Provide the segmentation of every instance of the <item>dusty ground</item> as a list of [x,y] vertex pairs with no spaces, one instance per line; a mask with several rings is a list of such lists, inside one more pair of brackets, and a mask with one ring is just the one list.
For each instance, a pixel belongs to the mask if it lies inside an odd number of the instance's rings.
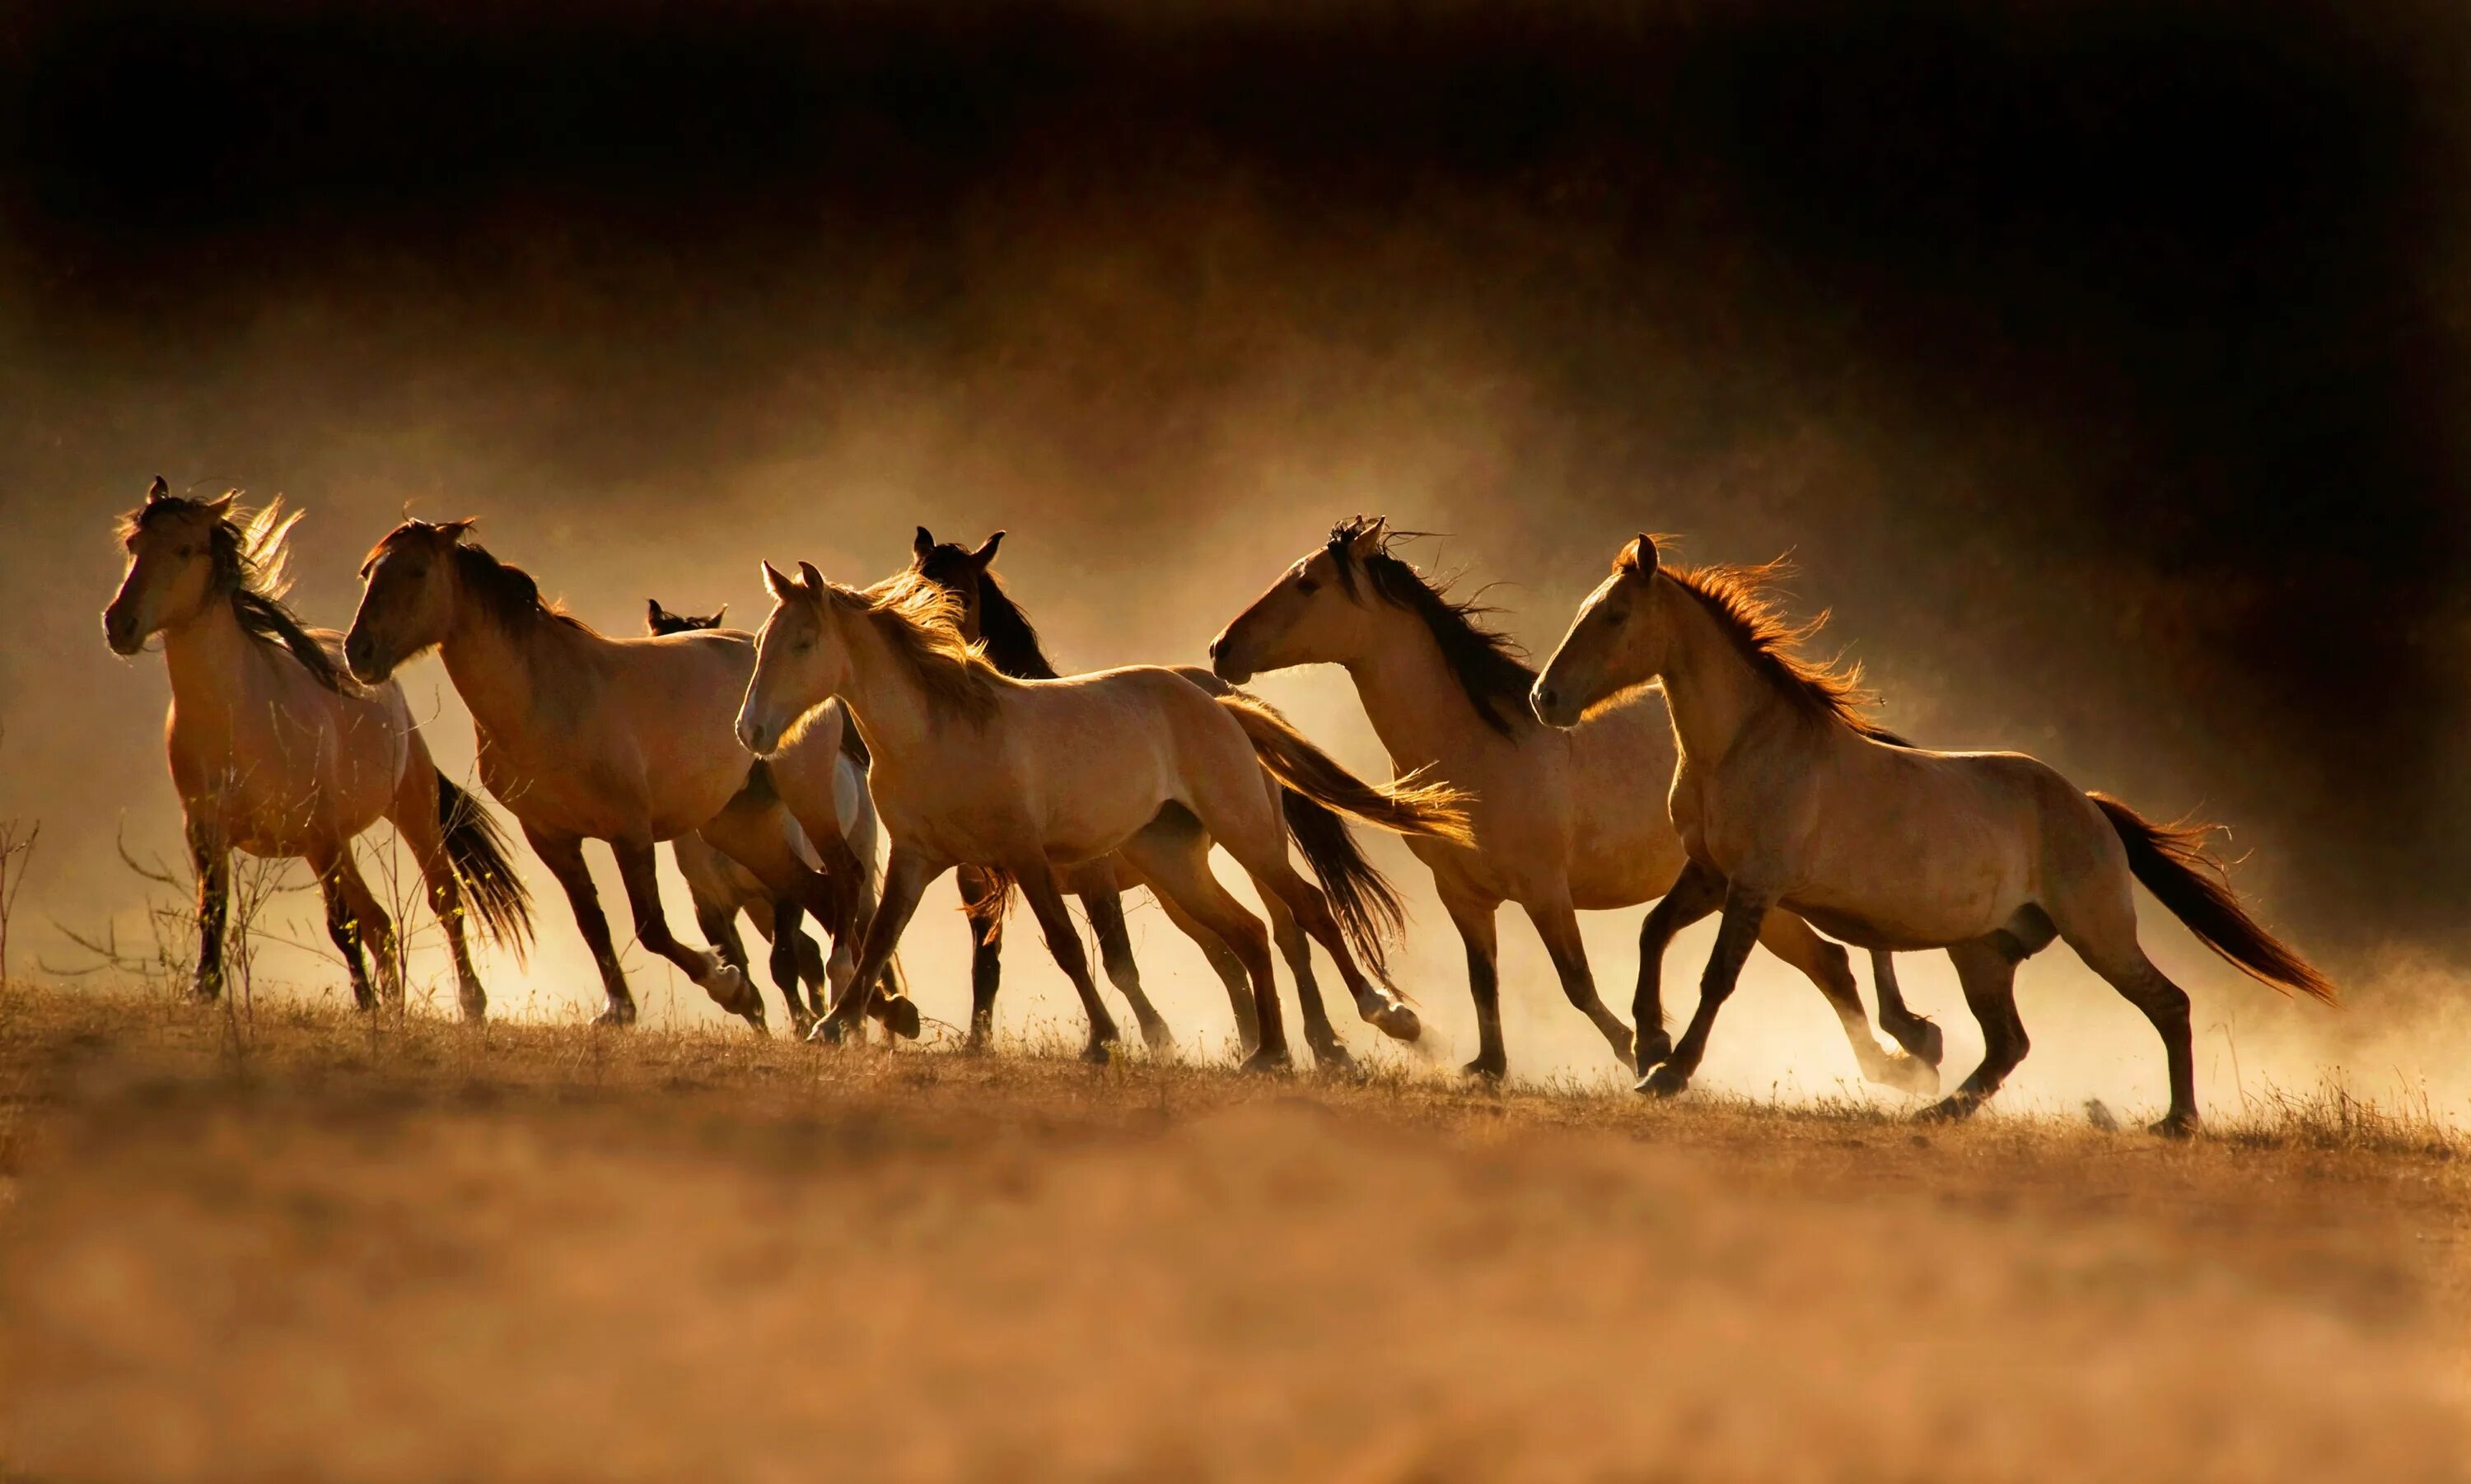
[[21,987],[0,993],[0,1474],[47,1479],[849,1478],[2423,1479],[2471,1477],[2471,1160],[2426,1133],[2330,1106],[2184,1144],[1995,1116],[1964,1129],[1918,1129],[1867,1112],[1464,1093],[1445,1082],[1254,1081],[1217,1071],[759,1045],[741,1036],[369,1024],[315,1011],[261,1012],[246,1034],[218,1012]]

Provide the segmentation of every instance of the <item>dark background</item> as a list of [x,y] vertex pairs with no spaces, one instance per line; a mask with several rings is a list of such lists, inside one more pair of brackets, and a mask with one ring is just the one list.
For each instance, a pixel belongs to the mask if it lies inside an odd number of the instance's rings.
[[819,554],[868,577],[902,560],[912,521],[1013,530],[1005,560],[1071,662],[1195,659],[1206,637],[1337,516],[1369,506],[1456,535],[1426,557],[1487,581],[1541,653],[1620,540],[1641,528],[1683,532],[1701,560],[1799,553],[1801,593],[1870,665],[1892,722],[1942,745],[2020,745],[2164,814],[2197,807],[2234,822],[2270,916],[2338,965],[2386,944],[2460,950],[2466,459],[2462,203],[2471,176],[2471,21],[2448,5],[2130,4],[1587,7],[1156,7],[504,6],[123,5],[16,5],[0,23],[0,436],[6,439],[0,811],[50,815],[59,892],[105,891],[111,810],[166,804],[151,718],[161,698],[115,671],[91,626],[118,569],[104,529],[153,473],[306,503],[304,608],[340,625],[355,595],[349,567],[400,509],[486,516],[485,536],[620,632],[656,581],[673,606],[755,605],[751,561]]

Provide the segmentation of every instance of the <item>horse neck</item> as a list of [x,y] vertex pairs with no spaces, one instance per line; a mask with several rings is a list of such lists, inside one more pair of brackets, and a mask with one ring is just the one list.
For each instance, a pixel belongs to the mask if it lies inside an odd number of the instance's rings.
[[1777,699],[1770,682],[1756,672],[1735,643],[1698,601],[1669,577],[1661,577],[1652,588],[1665,647],[1660,679],[1681,753],[1711,765],[1726,756],[1763,709]]
[[227,718],[235,708],[248,700],[254,649],[260,644],[243,628],[227,595],[214,595],[190,618],[164,630],[165,655],[176,709],[193,725],[218,714]]
[[1481,744],[1481,734],[1495,736],[1466,695],[1436,640],[1422,620],[1383,603],[1373,608],[1377,635],[1365,653],[1344,663],[1376,733],[1400,773],[1438,763],[1448,772],[1450,761]]
[[458,618],[438,650],[452,681],[481,729],[504,741],[525,735],[535,714],[534,666],[560,662],[553,648],[586,636],[536,617],[526,621],[518,632],[491,617],[473,611],[468,600],[459,603]]
[[878,763],[912,756],[926,742],[932,727],[925,695],[867,616],[844,609],[827,598],[823,614],[843,655],[844,679],[835,695],[842,699],[864,742]]

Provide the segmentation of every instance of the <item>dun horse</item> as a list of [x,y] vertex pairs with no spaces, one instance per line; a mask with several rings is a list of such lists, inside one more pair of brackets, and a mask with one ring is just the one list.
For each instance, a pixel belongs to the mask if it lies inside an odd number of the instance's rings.
[[2041,762],[2017,753],[1943,754],[1885,742],[1861,718],[1854,678],[1797,657],[1797,642],[1816,626],[1785,623],[1764,590],[1778,567],[1689,569],[1663,564],[1653,539],[1643,534],[1620,553],[1612,574],[1586,601],[1532,693],[1536,715],[1555,726],[1578,725],[1593,707],[1654,680],[1663,686],[1681,756],[1670,785],[1670,814],[1692,862],[1674,891],[1680,917],[1703,916],[1721,902],[1723,918],[1689,1029],[1642,1090],[1668,1091],[1693,1070],[1759,924],[1781,905],[1847,941],[1883,951],[1947,947],[1987,1043],[1983,1063],[1934,1114],[1961,1118],[1992,1095],[2028,1050],[2012,986],[2016,965],[2059,937],[2149,1018],[2165,1045],[2172,1102],[2156,1132],[2185,1134],[2197,1127],[2188,996],[2152,964],[2137,941],[2133,883],[2141,882],[2208,947],[2262,981],[2332,1001],[2332,985],[2247,914],[2204,848],[2205,827],[2153,824],[2116,799],[2083,791]]
[[[1428,775],[1467,793],[1472,838],[1409,837],[1465,941],[1480,1047],[1467,1072],[1497,1078],[1507,1071],[1498,1002],[1496,911],[1504,900],[1520,904],[1543,940],[1569,1001],[1590,1019],[1625,1066],[1633,1065],[1634,1034],[1599,999],[1574,913],[1633,906],[1665,896],[1686,862],[1659,802],[1676,755],[1662,708],[1645,700],[1604,709],[1569,734],[1538,727],[1525,703],[1534,676],[1509,640],[1480,624],[1481,607],[1453,601],[1390,550],[1394,538],[1379,517],[1344,521],[1236,618],[1210,647],[1216,673],[1237,683],[1264,671],[1326,662],[1345,667],[1399,774]],[[1759,941],[1813,979],[1838,1014],[1863,1073],[1872,1080],[1924,1092],[1937,1088],[1938,1028],[1906,1010],[1882,957],[1880,1022],[1913,1055],[1892,1055],[1871,1036],[1845,952],[1781,911],[1759,924]],[[1678,923],[1654,912],[1641,930],[1642,985]],[[1662,1061],[1667,1047],[1659,1017],[1637,1020],[1637,1065]]]
[[[755,873],[773,899],[796,901],[839,935],[856,930],[859,883],[844,872],[817,873],[797,857],[794,828],[765,777],[756,778],[729,728],[754,660],[746,636],[715,631],[650,639],[610,639],[544,601],[531,576],[465,542],[471,520],[436,524],[410,520],[382,539],[362,569],[365,590],[344,648],[354,674],[381,681],[412,656],[435,648],[475,720],[482,781],[518,819],[534,849],[561,883],[600,970],[607,1000],[602,1024],[631,1025],[637,1012],[580,849],[587,837],[609,841],[628,896],[640,942],[674,964],[725,1009],[763,1026],[763,1001],[738,968],[671,935],[658,896],[653,845],[694,832]],[[915,1007],[899,999],[873,1006],[890,1026],[915,1035]],[[815,836],[818,849],[841,837],[835,829]]]
[[465,903],[491,939],[520,951],[529,932],[529,900],[490,817],[434,766],[398,686],[355,684],[341,672],[332,631],[306,629],[284,603],[286,542],[298,515],[283,515],[278,500],[247,520],[233,508],[237,492],[207,502],[173,496],[157,476],[143,505],[121,521],[129,568],[102,621],[111,648],[128,656],[161,632],[173,694],[166,742],[199,889],[197,992],[212,999],[223,987],[230,850],[307,860],[319,882],[330,936],[345,963],[356,1001],[365,1009],[375,1003],[363,951],[374,952],[388,998],[401,997],[401,966],[394,926],[354,863],[351,841],[381,816],[390,819],[414,858],[450,948],[464,1017],[482,1019],[487,1000],[467,954]]
[[[1265,777],[1297,845],[1304,853],[1353,946],[1379,976],[1404,914],[1394,888],[1359,851],[1344,817]],[[911,571],[943,588],[959,601],[963,637],[982,645],[986,659],[1003,673],[1019,679],[1058,679],[1034,627],[990,568],[1004,532],[998,530],[975,550],[938,541],[922,526],[915,534]],[[1142,991],[1120,905],[1120,889],[1139,883],[1138,873],[1119,859],[1111,872],[1076,872],[1108,976],[1128,1001],[1154,1050],[1165,1037],[1165,1028]],[[964,864],[957,872],[974,932],[972,1044],[984,1044],[1000,979],[1000,902],[1001,878]],[[1312,966],[1310,942],[1278,897],[1262,900],[1274,941],[1296,979],[1307,1044],[1321,1064],[1345,1065],[1352,1060],[1331,1023]],[[1231,947],[1162,896],[1161,904],[1170,922],[1199,946],[1227,989],[1245,1052],[1258,1046],[1258,1022],[1244,965]],[[1176,671],[1216,695],[1232,689],[1206,671],[1175,666]]]
[[[1055,680],[1016,680],[1000,673],[960,637],[953,595],[907,573],[867,593],[829,583],[810,565],[794,579],[766,565],[763,575],[777,602],[759,636],[757,667],[739,718],[739,736],[760,756],[810,708],[839,695],[875,756],[874,789],[892,844],[882,906],[868,928],[857,971],[861,983],[890,954],[928,883],[961,862],[1001,869],[1021,885],[1055,958],[1075,985],[1091,1025],[1085,1056],[1104,1060],[1117,1037],[1113,1020],[1096,992],[1058,879],[1121,852],[1155,890],[1236,949],[1254,986],[1261,1042],[1247,1065],[1283,1066],[1288,1058],[1263,929],[1217,882],[1208,866],[1210,840],[1224,846],[1265,895],[1277,895],[1337,963],[1362,1016],[1389,1034],[1412,1041],[1421,1031],[1412,1008],[1360,973],[1325,899],[1289,865],[1277,808],[1259,782],[1264,766],[1283,782],[1362,821],[1403,833],[1464,836],[1457,795],[1423,785],[1374,787],[1353,777],[1257,702],[1211,695],[1170,671],[1141,666]],[[851,1007],[844,998],[818,1031],[845,1028]]]

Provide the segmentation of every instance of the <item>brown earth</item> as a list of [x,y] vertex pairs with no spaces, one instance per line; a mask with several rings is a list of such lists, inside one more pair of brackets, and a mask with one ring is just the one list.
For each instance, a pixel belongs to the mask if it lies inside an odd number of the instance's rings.
[[2471,1164],[2451,1138],[2335,1100],[2186,1142],[1990,1115],[1965,1128],[1916,1127],[1861,1109],[1471,1093],[1443,1080],[1249,1080],[1221,1070],[805,1047],[730,1035],[371,1023],[315,1010],[261,1011],[247,1026],[219,1010],[18,985],[0,992],[0,1476],[50,1479],[1775,1479],[1778,1480],[2471,1478]]

